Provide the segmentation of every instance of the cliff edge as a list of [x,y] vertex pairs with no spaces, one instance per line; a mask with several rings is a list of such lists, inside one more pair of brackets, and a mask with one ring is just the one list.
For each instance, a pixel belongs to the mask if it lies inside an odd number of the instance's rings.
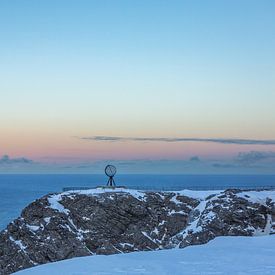
[[275,191],[243,191],[235,189],[230,189],[223,191],[193,191],[185,190],[177,192],[147,192],[123,189],[108,190],[100,189],[92,189],[83,191],[72,191],[47,195],[33,202],[23,210],[21,216],[12,222],[0,234],[0,274],[9,274],[16,271],[33,266],[75,257],[91,255],[123,253],[138,251],[166,249],[178,247],[183,248],[189,245],[202,244],[218,236],[244,236],[265,235],[275,233]]

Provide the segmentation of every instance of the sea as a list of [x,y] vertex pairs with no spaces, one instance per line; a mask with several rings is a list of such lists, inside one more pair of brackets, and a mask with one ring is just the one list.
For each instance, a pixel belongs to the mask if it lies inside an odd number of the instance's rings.
[[[29,175],[23,174],[2,174],[0,177],[0,231],[4,229],[11,221],[19,216],[23,208],[36,199],[48,193],[60,192],[65,188],[73,188],[73,189],[106,185],[108,179],[105,175],[83,174],[33,174]],[[114,179],[117,185],[140,190],[152,190],[173,191],[186,189],[197,190],[220,190],[228,188],[255,189],[275,188],[275,175],[155,175],[129,174],[127,175],[116,175]]]

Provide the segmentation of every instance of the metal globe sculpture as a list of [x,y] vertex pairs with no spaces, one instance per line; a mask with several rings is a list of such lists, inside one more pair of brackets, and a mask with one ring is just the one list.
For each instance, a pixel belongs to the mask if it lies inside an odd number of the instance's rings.
[[115,173],[116,175],[116,167],[112,165],[107,165],[105,168],[105,173],[109,178],[107,184],[107,186],[111,186],[112,187],[116,186],[114,179],[113,180]]

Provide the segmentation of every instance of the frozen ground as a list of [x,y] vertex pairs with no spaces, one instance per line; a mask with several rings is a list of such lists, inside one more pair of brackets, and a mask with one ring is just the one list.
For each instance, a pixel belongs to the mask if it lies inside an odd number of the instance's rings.
[[257,274],[261,275],[270,274],[275,274],[275,260],[274,255],[275,239],[275,235],[255,237],[221,237],[217,238],[205,245],[191,246],[184,249],[176,249],[147,252],[137,252],[126,254],[120,254],[105,256],[92,256],[77,258],[39,266],[16,273],[22,275],[49,275],[108,275],[125,274],[129,275],[133,274],[174,274],[172,275],[183,274],[189,275],[196,274]]

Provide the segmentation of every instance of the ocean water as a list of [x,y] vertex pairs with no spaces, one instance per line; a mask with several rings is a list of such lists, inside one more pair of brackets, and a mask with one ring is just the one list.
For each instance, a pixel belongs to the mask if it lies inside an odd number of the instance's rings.
[[[48,193],[59,192],[65,187],[95,187],[99,185],[105,185],[107,181],[106,175],[69,175],[71,174],[63,175],[15,175],[0,175],[0,230],[4,229],[9,222],[20,215],[23,208],[36,199]],[[185,189],[204,190],[233,188],[260,188],[275,187],[275,175],[142,175],[117,175],[115,178],[116,184],[126,186],[130,188],[145,190],[180,190]]]

